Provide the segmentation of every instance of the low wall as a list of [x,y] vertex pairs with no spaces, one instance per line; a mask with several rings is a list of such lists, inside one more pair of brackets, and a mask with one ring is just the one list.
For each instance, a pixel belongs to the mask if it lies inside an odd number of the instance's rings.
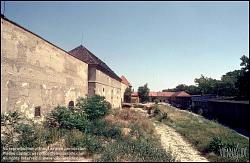
[[249,101],[237,101],[219,100],[208,100],[206,110],[204,116],[208,117],[209,118],[216,119],[217,121],[229,126],[233,128],[242,129],[248,132],[249,133],[248,121],[249,117]]

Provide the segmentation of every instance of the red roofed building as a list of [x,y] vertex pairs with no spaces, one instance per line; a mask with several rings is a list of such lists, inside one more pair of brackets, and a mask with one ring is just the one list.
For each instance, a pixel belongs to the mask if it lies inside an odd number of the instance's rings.
[[131,103],[139,103],[139,99],[138,92],[133,92],[131,95]]
[[159,102],[164,102],[169,103],[177,107],[186,108],[188,108],[190,106],[191,102],[191,95],[190,95],[184,91],[179,91],[181,92],[150,92],[149,95],[149,102],[155,102],[156,98],[157,100],[158,98]]
[[132,86],[129,81],[125,78],[126,77],[122,75],[120,78],[121,78],[121,90],[122,98],[122,102],[130,103],[131,101],[130,97],[127,95],[127,96],[124,94],[127,88],[130,88],[131,90]]
[[127,86],[129,87],[133,87],[132,86],[126,78],[122,75],[121,77],[122,81],[121,82]]
[[171,96],[170,103],[174,106],[182,108],[186,108],[190,107],[191,103],[191,95],[190,95],[184,91],[179,91],[181,92],[176,92]]
[[169,103],[170,97],[176,92],[149,92],[149,101],[152,102],[154,102],[157,98],[160,102],[164,102]]

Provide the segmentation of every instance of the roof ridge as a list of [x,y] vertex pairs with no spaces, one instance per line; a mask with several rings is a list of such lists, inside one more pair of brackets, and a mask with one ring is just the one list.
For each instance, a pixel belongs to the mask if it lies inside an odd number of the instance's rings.
[[[106,71],[106,74],[119,81],[121,81],[121,79],[108,65],[95,55],[85,47],[82,45],[81,45],[77,47],[76,48],[71,50],[71,51],[68,52],[72,54],[70,55],[74,55],[78,56],[79,59],[85,62],[90,65],[98,65],[96,66],[104,70],[105,73]],[[84,56],[88,58],[89,59],[84,58],[86,59],[83,58]]]

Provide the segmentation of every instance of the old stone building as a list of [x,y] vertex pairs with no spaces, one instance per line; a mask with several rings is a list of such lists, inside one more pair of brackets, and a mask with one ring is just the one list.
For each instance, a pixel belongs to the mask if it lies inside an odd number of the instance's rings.
[[111,103],[113,107],[121,107],[121,79],[103,62],[95,56],[83,46],[78,47],[69,52],[62,49],[53,44],[1,15],[1,113],[12,110],[18,110],[25,113],[28,117],[33,118],[36,110],[36,116],[43,117],[43,115],[58,105],[66,105],[74,103],[79,96],[85,97],[88,95],[92,95],[96,94],[105,96],[107,100]]
[[88,95],[91,95],[90,96],[95,94],[103,96],[111,103],[113,107],[118,108],[116,107],[121,107],[122,97],[123,96],[121,92],[121,80],[107,65],[92,53],[86,48],[84,46],[80,45],[80,46],[70,51],[69,50],[69,54],[88,64]]
[[126,77],[122,75],[121,78],[121,90],[122,98],[122,102],[125,102],[124,97],[125,90],[128,88],[131,88],[132,90],[132,85],[130,83],[126,78]]

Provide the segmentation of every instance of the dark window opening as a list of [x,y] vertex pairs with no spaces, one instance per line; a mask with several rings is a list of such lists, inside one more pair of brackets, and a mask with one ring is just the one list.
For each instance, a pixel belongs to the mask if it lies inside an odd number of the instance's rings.
[[70,101],[68,105],[68,106],[70,109],[74,108],[74,101]]
[[104,89],[103,87],[103,91],[104,93]]
[[42,107],[38,106],[36,107],[35,108],[35,117],[40,117],[41,115],[41,108]]

